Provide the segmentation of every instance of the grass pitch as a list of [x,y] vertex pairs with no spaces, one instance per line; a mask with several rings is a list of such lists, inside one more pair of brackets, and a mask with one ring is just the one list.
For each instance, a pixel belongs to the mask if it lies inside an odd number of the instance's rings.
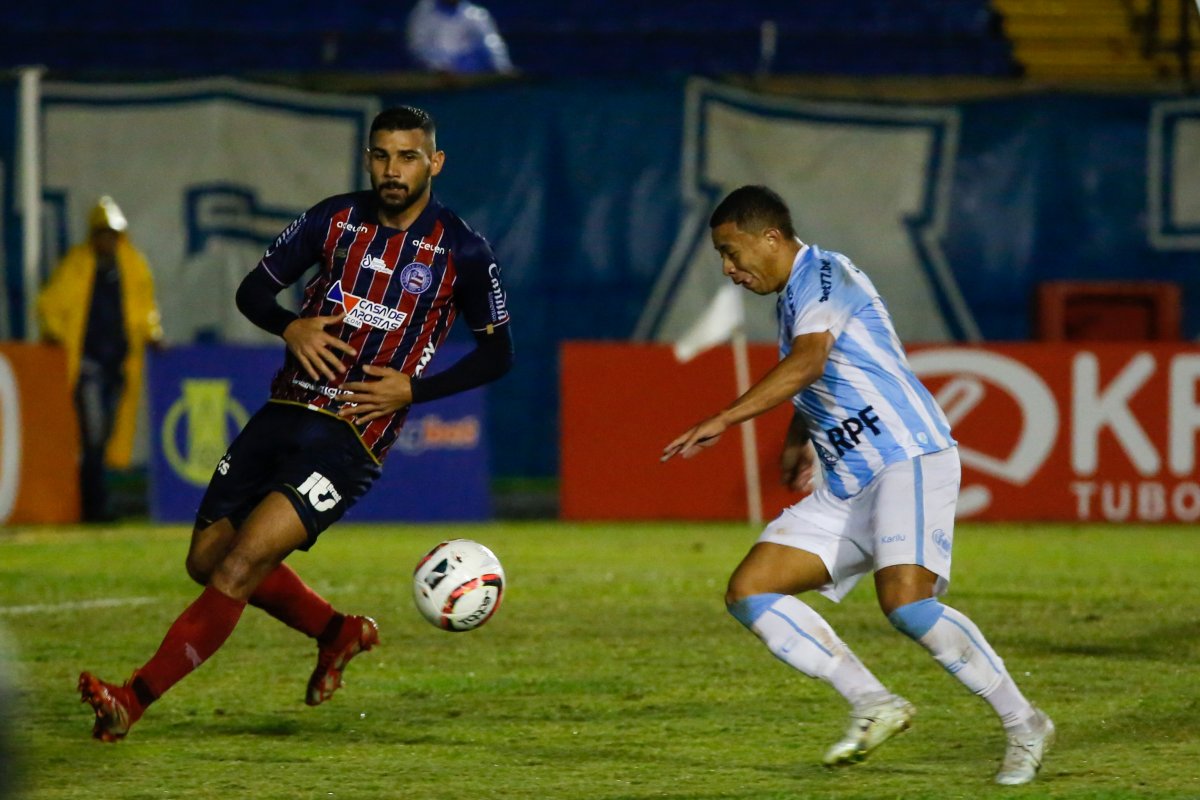
[[[549,523],[473,526],[340,526],[327,533],[311,554],[297,554],[288,562],[341,610],[372,614],[381,623],[383,645],[350,665],[345,688],[315,710],[302,703],[315,645],[251,607],[223,649],[151,708],[126,741],[110,746],[89,739],[91,721],[73,686],[81,668],[121,681],[153,652],[169,624],[199,591],[182,572],[188,532],[178,527],[126,526],[109,529],[17,529],[0,534],[0,626],[7,631],[23,697],[3,715],[21,744],[22,798],[100,798],[586,798],[590,800],[834,798],[1200,798],[1200,606],[1195,599],[1200,533],[1188,527],[1039,527],[959,526],[949,602],[974,618],[1027,693],[1056,719],[1060,739],[1037,783],[1012,790],[990,784],[1004,745],[991,710],[942,671],[923,650],[891,629],[876,607],[868,580],[840,605],[807,598],[883,681],[919,706],[915,727],[855,767],[827,771],[818,759],[844,727],[846,707],[828,687],[791,672],[722,610],[723,582],[758,533],[742,525],[578,525]],[[411,567],[434,543],[450,536],[476,537],[497,551],[510,579],[504,605],[487,627],[465,634],[442,633],[421,620],[410,600]]]

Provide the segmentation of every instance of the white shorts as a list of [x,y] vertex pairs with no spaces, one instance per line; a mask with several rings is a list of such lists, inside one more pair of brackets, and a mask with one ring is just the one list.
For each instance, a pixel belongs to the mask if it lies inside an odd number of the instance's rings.
[[823,485],[767,525],[758,540],[793,547],[820,556],[833,580],[818,591],[836,602],[845,596],[865,573],[900,564],[918,564],[938,575],[935,593],[941,595],[949,584],[955,512],[962,472],[956,447],[888,465],[859,494],[847,499],[836,497]]

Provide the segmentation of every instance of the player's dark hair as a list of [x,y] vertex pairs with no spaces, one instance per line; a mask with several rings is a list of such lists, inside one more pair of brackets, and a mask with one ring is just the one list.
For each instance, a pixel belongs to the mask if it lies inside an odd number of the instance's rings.
[[370,129],[371,136],[378,130],[392,131],[421,129],[427,136],[432,143],[435,139],[436,127],[433,117],[425,110],[409,106],[399,106],[386,109],[377,114],[372,123]]
[[769,228],[776,228],[787,238],[795,238],[795,233],[789,208],[780,196],[769,187],[758,185],[747,185],[732,191],[714,210],[709,221],[710,228],[715,228],[728,222],[734,222],[738,229],[748,233],[758,233]]

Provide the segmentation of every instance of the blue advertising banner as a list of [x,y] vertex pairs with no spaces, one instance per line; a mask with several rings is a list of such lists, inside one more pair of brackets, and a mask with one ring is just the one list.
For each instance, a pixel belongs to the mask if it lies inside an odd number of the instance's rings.
[[[191,522],[213,471],[228,446],[252,414],[267,400],[270,379],[281,364],[282,349],[275,346],[181,346],[151,355],[149,383],[151,437],[150,506],[152,520],[163,522]],[[347,522],[482,520],[491,517],[487,448],[484,426],[484,388],[414,407],[401,434],[384,463],[383,474],[366,495],[344,516]],[[438,352],[441,363],[453,363],[465,353],[466,347],[448,343]]]

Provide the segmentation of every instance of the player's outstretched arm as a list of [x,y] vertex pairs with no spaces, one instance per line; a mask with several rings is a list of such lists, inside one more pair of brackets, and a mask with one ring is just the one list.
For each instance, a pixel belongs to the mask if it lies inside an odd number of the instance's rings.
[[793,340],[792,352],[778,363],[743,395],[722,411],[699,423],[669,443],[663,450],[660,460],[664,462],[677,454],[687,458],[716,443],[722,433],[730,427],[762,414],[789,399],[820,378],[834,341],[833,335],[827,332],[800,335]]

